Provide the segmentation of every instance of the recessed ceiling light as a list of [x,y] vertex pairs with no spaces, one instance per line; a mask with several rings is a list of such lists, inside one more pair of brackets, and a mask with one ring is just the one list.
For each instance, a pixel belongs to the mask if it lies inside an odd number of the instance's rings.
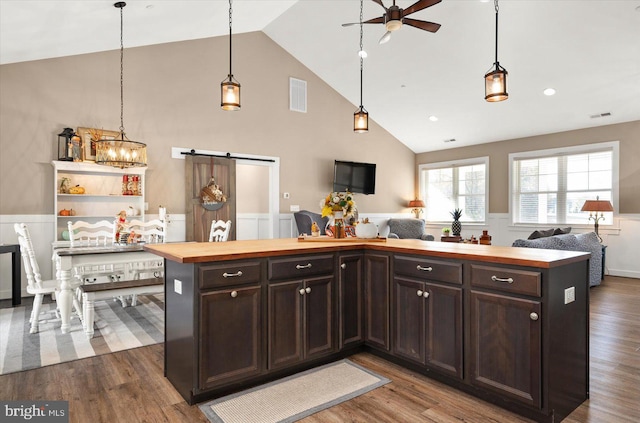
[[438,117],[433,115],[429,117],[429,120],[433,122],[434,122],[438,121]]
[[556,90],[552,88],[548,88],[544,90],[543,93],[548,96],[553,96],[556,92]]

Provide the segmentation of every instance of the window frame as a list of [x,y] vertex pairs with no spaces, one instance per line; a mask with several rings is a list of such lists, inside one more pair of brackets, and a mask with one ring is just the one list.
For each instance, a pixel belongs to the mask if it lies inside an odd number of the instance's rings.
[[[577,145],[573,146],[529,151],[523,152],[510,153],[508,157],[509,171],[508,179],[509,183],[508,199],[509,203],[509,218],[510,226],[515,227],[529,227],[533,228],[544,227],[548,227],[551,225],[570,225],[581,228],[589,228],[594,226],[590,221],[585,220],[585,224],[565,223],[552,223],[515,222],[515,196],[513,191],[515,186],[515,178],[519,176],[515,174],[515,162],[519,160],[547,158],[573,155],[586,154],[610,150],[612,154],[612,176],[611,201],[614,209],[612,222],[601,222],[600,226],[614,227],[615,223],[615,216],[618,212],[619,194],[619,141],[608,141],[598,143]],[[558,204],[558,214],[560,209],[566,207],[566,204],[562,205]],[[563,195],[566,199],[567,192],[565,184]],[[566,169],[562,169],[565,174],[564,180],[566,181]],[[560,186],[557,193],[560,198]]]
[[[426,187],[424,183],[423,171],[427,170],[457,168],[474,165],[485,165],[484,212],[482,221],[464,221],[464,226],[474,226],[472,225],[486,226],[488,221],[489,207],[489,192],[490,186],[489,181],[490,163],[489,156],[480,157],[440,162],[418,164],[418,179],[420,196],[425,202],[425,208],[428,208],[430,203],[426,195]],[[446,221],[427,221],[426,224],[436,226],[449,225],[453,219]],[[454,189],[457,189],[455,182]],[[456,199],[460,196],[456,194]]]

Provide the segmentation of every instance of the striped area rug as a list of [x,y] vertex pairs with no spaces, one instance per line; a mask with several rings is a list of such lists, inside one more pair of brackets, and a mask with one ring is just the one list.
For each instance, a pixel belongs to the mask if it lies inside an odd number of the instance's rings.
[[61,322],[55,313],[55,303],[43,304],[38,334],[30,334],[29,316],[32,310],[31,306],[0,309],[0,374],[6,374],[75,360],[79,359],[164,342],[164,294],[156,295],[138,295],[138,305],[123,308],[119,302],[108,300],[95,302],[95,332],[93,338],[88,339],[84,333],[80,319],[76,317],[71,318],[71,332],[62,335],[60,328]]

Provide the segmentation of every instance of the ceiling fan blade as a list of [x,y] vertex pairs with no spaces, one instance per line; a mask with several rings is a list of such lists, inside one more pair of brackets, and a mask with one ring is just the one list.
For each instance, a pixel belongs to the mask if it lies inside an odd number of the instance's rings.
[[381,0],[371,0],[383,7],[385,10],[386,12],[387,8],[384,5]]
[[420,29],[435,33],[440,29],[441,25],[437,23],[430,22],[412,19],[408,18],[403,18],[403,24],[409,25]]
[[[369,24],[384,23],[384,17],[379,17],[381,18],[375,18],[367,21],[363,21],[363,24]],[[345,23],[341,25],[344,27],[355,25],[359,25],[361,23],[357,22],[352,22],[354,23]]]
[[386,31],[384,35],[383,35],[379,41],[379,44],[383,44],[389,41],[391,37],[392,33],[391,31]]
[[407,8],[404,9],[403,16],[407,16],[408,15],[429,7],[430,7],[442,1],[443,0],[420,0],[415,3]]

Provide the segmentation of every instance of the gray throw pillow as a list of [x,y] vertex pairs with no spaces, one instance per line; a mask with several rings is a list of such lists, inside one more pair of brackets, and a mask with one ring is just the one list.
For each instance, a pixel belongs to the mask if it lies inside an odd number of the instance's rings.
[[553,235],[567,234],[570,233],[572,228],[570,227],[567,227],[563,228],[556,228],[554,231]]
[[556,229],[552,228],[548,230],[537,230],[531,233],[528,239],[535,239],[545,237],[549,237],[554,235],[555,230]]

